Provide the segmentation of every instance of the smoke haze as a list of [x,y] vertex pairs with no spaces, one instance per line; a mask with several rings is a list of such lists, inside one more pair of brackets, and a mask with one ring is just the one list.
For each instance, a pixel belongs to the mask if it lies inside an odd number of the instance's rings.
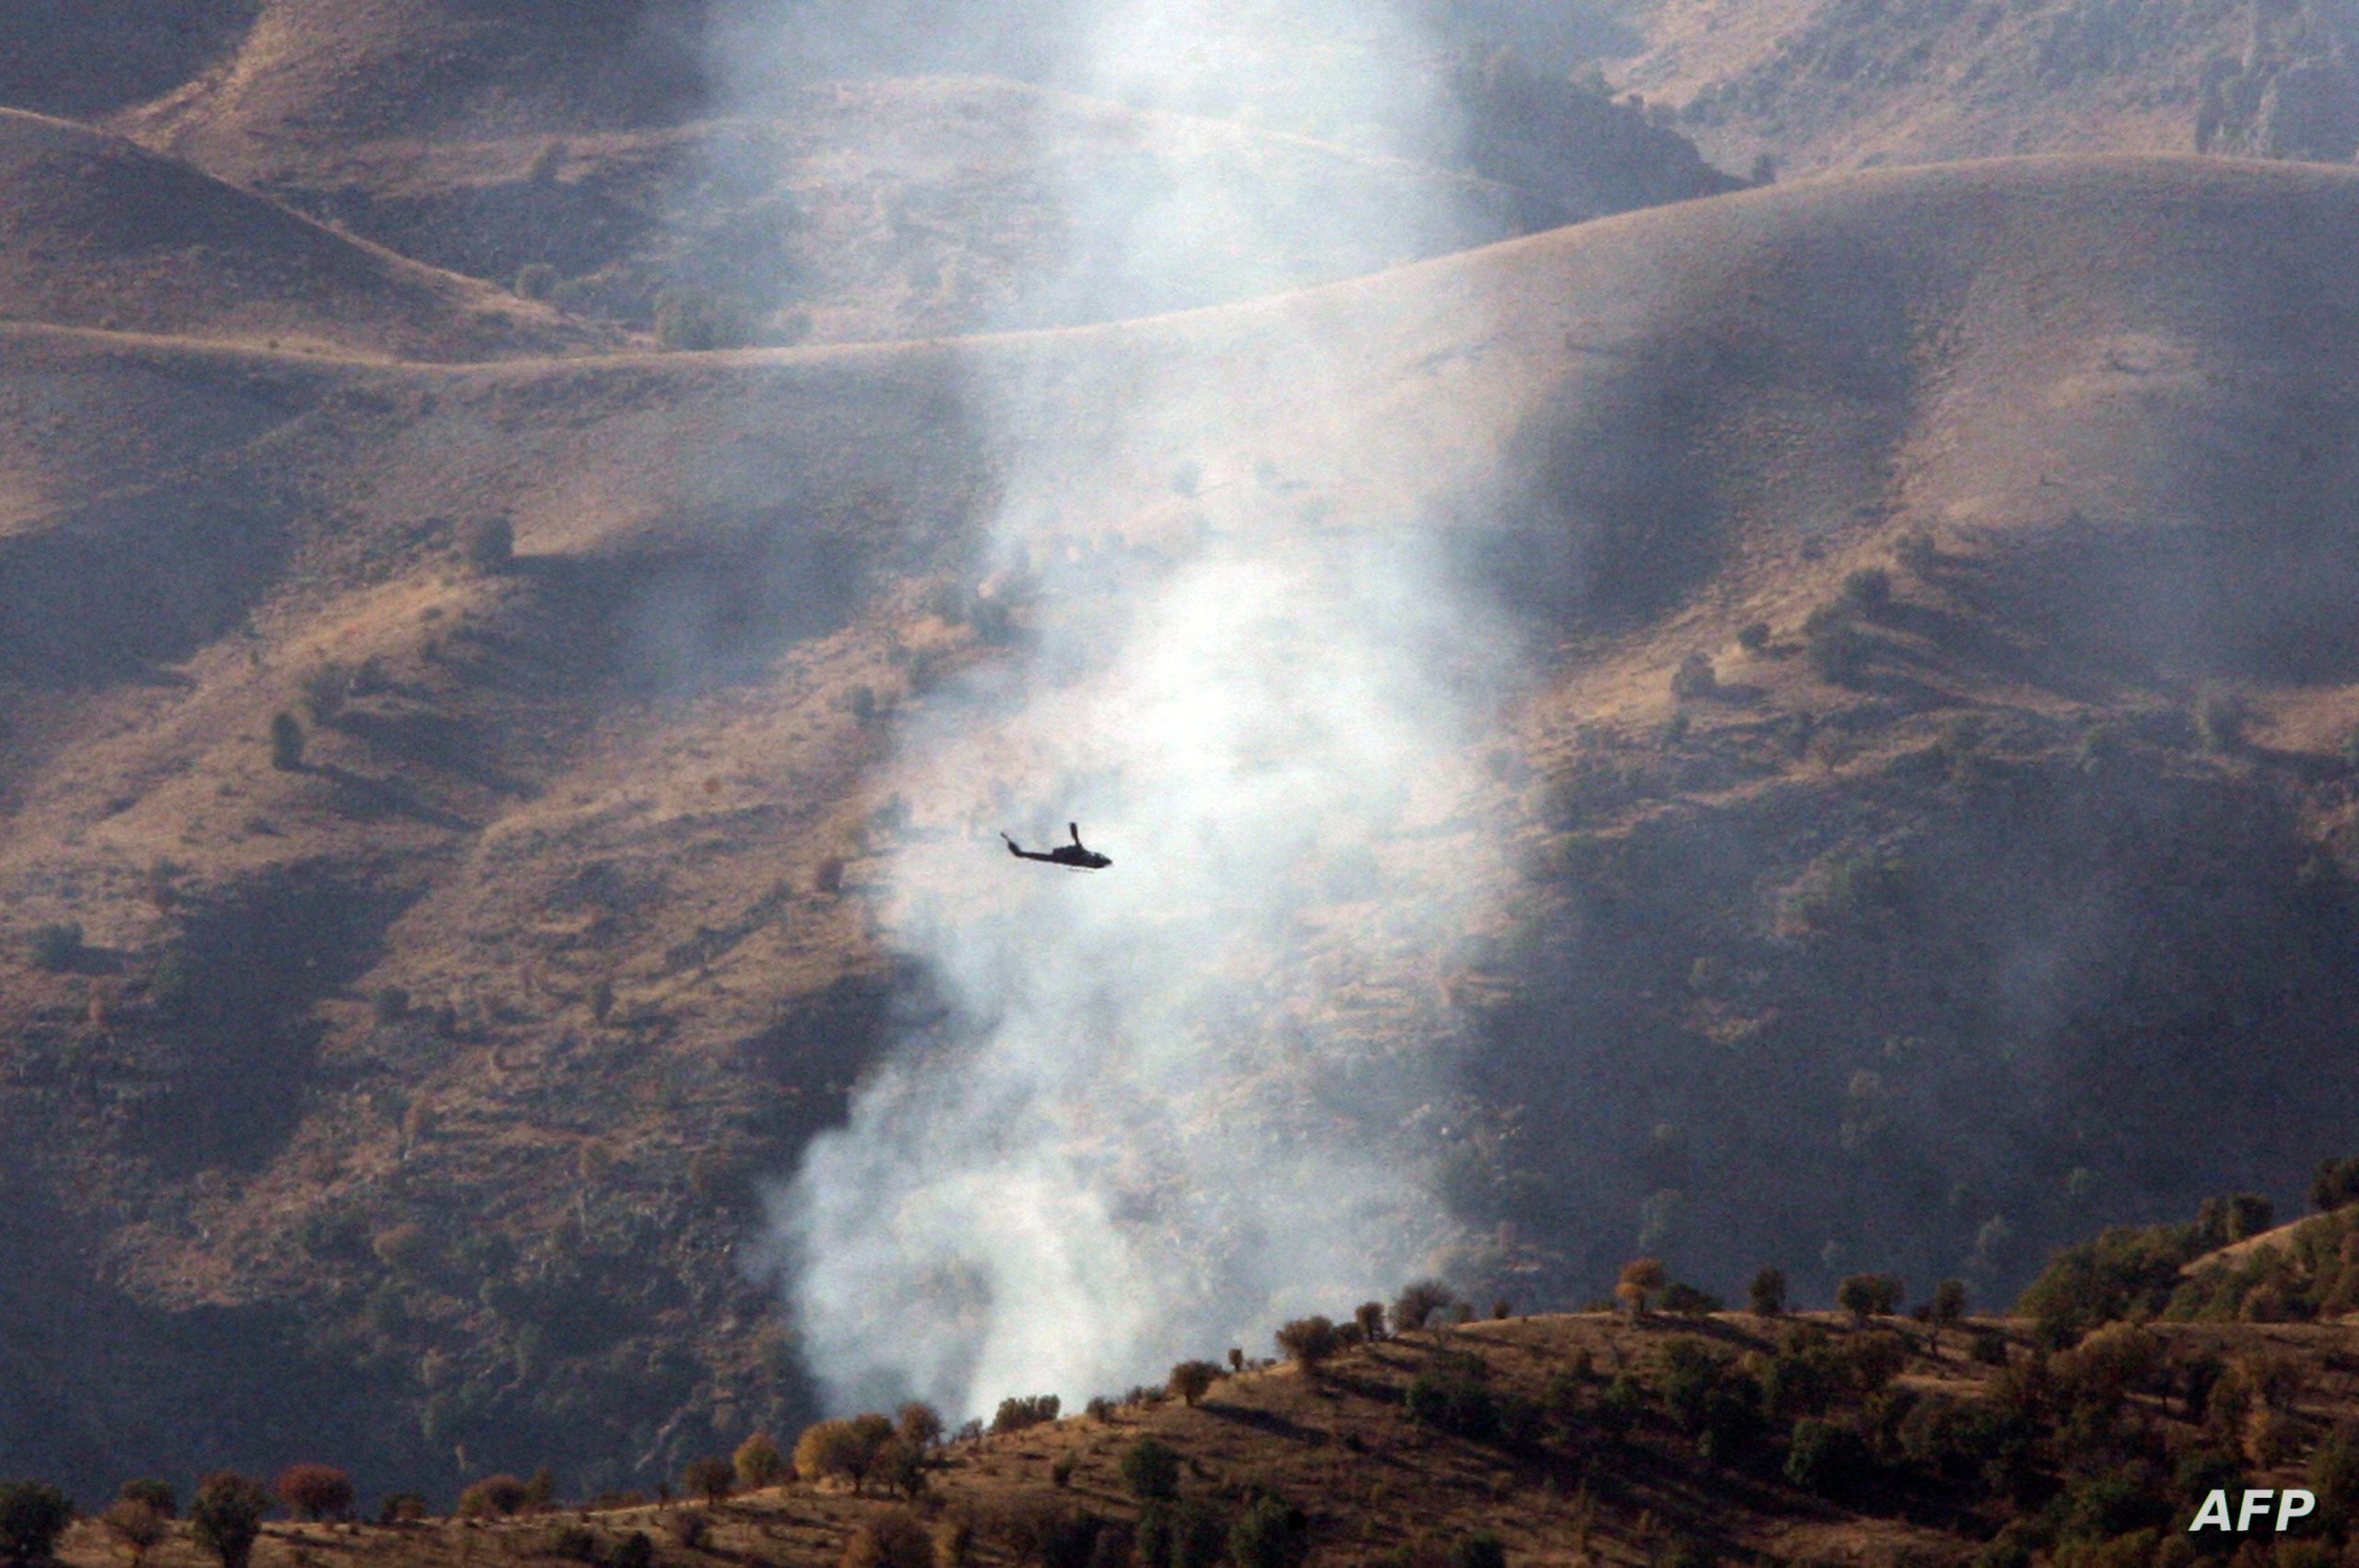
[[[887,941],[923,963],[942,997],[856,1096],[849,1127],[817,1140],[772,1211],[805,1355],[833,1409],[874,1408],[916,1396],[965,1417],[1013,1394],[1114,1392],[1185,1357],[1262,1345],[1278,1321],[1391,1292],[1444,1237],[1411,1129],[1447,1081],[1448,1027],[1431,1001],[1437,967],[1475,923],[1493,866],[1428,850],[1416,831],[1463,815],[1473,786],[1461,759],[1502,654],[1406,518],[1355,516],[1263,452],[1268,437],[1224,402],[1215,360],[1144,357],[1091,397],[1012,371],[970,377],[968,411],[1003,455],[1001,500],[980,549],[986,593],[1027,607],[1024,648],[930,701],[900,738],[890,790],[908,817],[891,868]],[[1289,84],[1299,99],[1416,110],[1418,88],[1372,73],[1425,47],[1407,20],[1362,6],[1345,18],[1313,3],[1238,8],[1195,3],[1105,7],[1065,33],[1058,75],[1132,103],[1203,105],[1228,80],[1243,99]],[[1061,217],[1081,240],[1062,278],[1065,319],[1087,318],[1094,279],[1168,271],[1279,276],[1285,216],[1234,188],[1092,179],[1057,192]],[[1114,514],[1040,454],[1046,422],[1074,407],[1105,409],[1102,473],[1169,476],[1154,527]],[[1115,865],[1098,876],[1010,860],[994,831],[1048,848],[1073,818]],[[1299,468],[1346,474],[1389,433],[1331,415]],[[1306,337],[1280,345],[1303,407],[1319,410],[1349,372]],[[1432,152],[1447,155],[1450,128],[1438,110],[1425,116]],[[1147,138],[1195,135],[1189,121],[1148,121]]]

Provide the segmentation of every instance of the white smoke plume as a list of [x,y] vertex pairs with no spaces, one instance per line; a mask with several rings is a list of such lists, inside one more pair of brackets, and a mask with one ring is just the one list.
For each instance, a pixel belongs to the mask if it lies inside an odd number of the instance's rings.
[[[1448,1229],[1405,1125],[1448,1084],[1448,1040],[1433,978],[1473,925],[1494,866],[1430,837],[1477,792],[1467,762],[1500,651],[1414,526],[1321,505],[1257,454],[1267,439],[1224,398],[1217,358],[1139,355],[1106,392],[1105,474],[1171,474],[1164,492],[1104,504],[1180,511],[1188,524],[1141,545],[1037,448],[1042,420],[1087,417],[1093,401],[1011,370],[975,372],[973,416],[1008,458],[986,556],[1034,606],[1023,653],[928,701],[900,737],[892,781],[911,823],[892,864],[887,937],[933,973],[946,1010],[911,1027],[772,1205],[780,1257],[807,1362],[834,1410],[874,1409],[916,1397],[967,1417],[1012,1394],[1109,1392],[1235,1344],[1261,1353],[1278,1321],[1388,1294],[1424,1265]],[[1245,98],[1285,87],[1306,100],[1420,102],[1422,39],[1382,6],[1279,0],[1248,8],[1206,0],[1133,1],[1093,9],[1061,74],[1126,102],[1203,104],[1226,73]],[[1285,242],[1283,203],[1187,184],[1066,189],[1062,218],[1097,252],[1060,285],[1086,290],[1109,247],[1136,264],[1257,266]],[[1302,470],[1344,474],[1396,434],[1352,413],[1351,369],[1306,332],[1272,356],[1303,407],[1328,406]],[[994,830],[1049,848],[1072,819],[1115,865],[1090,874],[1008,859]],[[1202,462],[1168,466],[1175,430]],[[1192,134],[1177,119],[1146,123],[1150,137]]]

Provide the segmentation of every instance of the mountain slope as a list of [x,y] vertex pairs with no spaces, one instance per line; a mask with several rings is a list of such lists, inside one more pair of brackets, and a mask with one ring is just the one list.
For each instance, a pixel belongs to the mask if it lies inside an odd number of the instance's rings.
[[[1628,215],[1304,293],[1194,314],[972,342],[444,366],[359,364],[37,327],[5,327],[6,396],[76,385],[81,415],[7,434],[0,654],[13,740],[0,765],[5,1122],[50,1275],[92,1290],[103,1327],[27,1375],[108,1388],[107,1419],[70,1434],[11,1428],[13,1464],[100,1486],[132,1469],[279,1464],[296,1415],[341,1457],[430,1486],[549,1459],[591,1491],[811,1412],[791,1347],[747,1262],[764,1180],[792,1167],[924,984],[894,958],[883,855],[1000,865],[991,776],[938,802],[878,798],[895,727],[938,710],[945,681],[1016,658],[1036,609],[973,545],[1021,460],[1046,561],[1096,585],[1281,517],[1431,544],[1532,649],[1532,673],[1481,731],[1487,781],[1376,848],[1479,866],[1496,821],[1519,860],[1498,875],[1508,917],[1352,1008],[1370,1048],[1447,1029],[1473,1041],[1461,1094],[1402,1136],[1458,1221],[1445,1266],[1472,1292],[1583,1296],[1639,1243],[1715,1289],[1777,1258],[1813,1293],[1866,1262],[2002,1293],[2051,1240],[2233,1186],[2296,1188],[2320,1153],[2359,1145],[2347,1097],[2316,1092],[2359,1013],[2341,737],[2359,719],[2345,626],[2358,306],[2359,176],[2189,158],[2029,160],[1834,178]],[[1307,975],[1381,938],[1384,914],[1336,891],[1300,931]],[[154,1346],[201,1329],[213,1364],[276,1366],[235,1400]],[[1311,1066],[1277,1052],[1238,1093],[1311,1099]],[[1717,691],[1674,701],[1669,674],[1693,651],[1717,666]],[[1308,980],[1271,997],[1271,1018],[1339,1003]],[[282,710],[302,727],[302,756],[274,766],[268,727]],[[1296,374],[1307,343],[1351,372],[1341,383]],[[71,921],[82,945],[34,948],[35,927]],[[2236,681],[2235,724],[2194,683]],[[506,516],[517,559],[479,543]]]
[[290,346],[429,359],[552,350],[593,336],[542,308],[346,238],[252,194],[121,139],[53,119],[0,109],[0,319],[197,337],[281,341]]

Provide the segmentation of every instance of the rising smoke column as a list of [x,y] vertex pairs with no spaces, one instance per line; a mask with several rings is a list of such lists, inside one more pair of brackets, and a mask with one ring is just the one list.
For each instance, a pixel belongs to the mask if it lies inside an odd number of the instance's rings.
[[[1107,544],[1124,519],[1095,515],[1038,439],[1047,422],[1086,416],[1093,400],[1036,380],[1024,353],[979,357],[969,401],[1007,459],[987,555],[1036,606],[1025,653],[930,701],[901,736],[893,783],[918,830],[894,858],[888,934],[936,977],[947,1013],[910,1029],[772,1206],[804,1353],[833,1408],[878,1408],[912,1396],[968,1416],[1011,1394],[1109,1392],[1235,1343],[1260,1349],[1277,1321],[1389,1293],[1425,1261],[1445,1228],[1399,1127],[1447,1081],[1440,1040],[1396,1013],[1403,997],[1431,994],[1436,956],[1467,930],[1486,867],[1422,854],[1414,830],[1472,793],[1463,760],[1490,641],[1412,527],[1323,510],[1255,454],[1266,437],[1226,406],[1218,361],[1140,355],[1107,391],[1106,472],[1149,472],[1164,453],[1121,450],[1150,427],[1203,454],[1171,487],[1194,506],[1194,532],[1146,553]],[[1234,7],[1189,0],[1095,10],[1067,71],[1112,97],[1147,104],[1288,90],[1299,104],[1418,103],[1422,41],[1405,22],[1356,5],[1344,48],[1338,14],[1305,3]],[[1250,277],[1283,243],[1284,215],[1257,191],[1175,184],[1176,157],[1149,177],[1060,192],[1077,265],[1053,287],[1083,294],[1109,274],[1224,265]],[[1397,434],[1351,415],[1351,370],[1305,333],[1271,356],[1304,405],[1327,409],[1302,467],[1339,474]],[[1070,815],[1117,864],[1094,877],[1008,860],[991,830],[1054,841]],[[1149,139],[1197,134],[1177,120],[1148,123]]]

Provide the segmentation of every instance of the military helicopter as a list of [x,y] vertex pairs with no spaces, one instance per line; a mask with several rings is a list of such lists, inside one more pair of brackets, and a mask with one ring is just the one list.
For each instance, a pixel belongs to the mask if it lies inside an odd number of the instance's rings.
[[1000,835],[1007,844],[1012,855],[1023,859],[1062,865],[1071,869],[1094,871],[1109,867],[1113,863],[1109,856],[1087,849],[1081,842],[1076,824],[1068,823],[1073,840],[1070,846],[1060,846],[1048,852],[1024,850],[1015,841],[1003,831]]

